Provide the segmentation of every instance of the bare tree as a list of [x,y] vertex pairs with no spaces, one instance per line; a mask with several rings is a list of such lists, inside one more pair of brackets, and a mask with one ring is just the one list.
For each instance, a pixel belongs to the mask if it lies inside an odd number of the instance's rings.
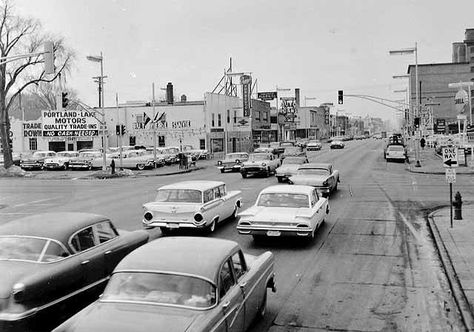
[[[4,164],[5,168],[9,168],[13,163],[11,149],[8,144],[10,128],[9,111],[18,95],[28,87],[32,85],[37,85],[43,82],[53,82],[60,73],[69,71],[73,57],[73,53],[65,48],[63,40],[59,38],[54,38],[42,32],[42,27],[39,21],[32,19],[24,18],[14,15],[11,0],[1,0],[0,5],[0,55],[1,59],[0,68],[0,137],[3,148]],[[37,54],[43,52],[43,46],[46,41],[52,41],[55,57],[56,73],[52,75],[45,74],[43,63],[43,54]],[[10,56],[29,55],[28,57],[16,61],[6,62]]]

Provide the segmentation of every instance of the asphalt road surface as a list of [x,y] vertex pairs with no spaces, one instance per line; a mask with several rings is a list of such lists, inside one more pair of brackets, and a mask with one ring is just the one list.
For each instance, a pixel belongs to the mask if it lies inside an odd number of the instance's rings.
[[[313,242],[296,239],[277,238],[255,244],[250,236],[238,235],[234,220],[220,224],[213,236],[238,241],[246,252],[257,254],[269,250],[275,253],[277,293],[269,293],[267,313],[264,320],[255,323],[250,331],[371,331],[452,331],[464,330],[461,319],[449,290],[449,286],[426,224],[426,215],[435,208],[447,204],[450,190],[442,175],[429,175],[409,173],[403,163],[386,163],[382,156],[383,142],[374,140],[349,141],[343,150],[331,150],[325,144],[322,151],[308,153],[312,162],[331,162],[340,172],[341,181],[338,192],[330,197],[331,212],[329,220],[320,228]],[[244,209],[253,204],[260,189],[278,183],[275,177],[242,179],[239,173],[221,173],[213,167],[191,173],[161,177],[112,179],[108,180],[68,180],[0,179],[0,224],[33,213],[56,211],[81,211],[108,215],[119,228],[132,230],[141,228],[142,204],[153,199],[156,190],[159,186],[183,180],[201,179],[226,181],[229,190],[242,190]],[[465,178],[457,184],[464,195],[471,196],[473,192],[472,179]],[[158,230],[153,232],[153,236],[161,236]]]

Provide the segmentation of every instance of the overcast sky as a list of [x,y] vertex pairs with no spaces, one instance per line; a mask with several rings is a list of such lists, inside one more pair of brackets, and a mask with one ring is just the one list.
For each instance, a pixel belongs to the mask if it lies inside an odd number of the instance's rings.
[[[115,106],[115,93],[119,93],[120,102],[151,99],[151,84],[155,81],[157,98],[165,95],[159,88],[170,82],[174,83],[176,97],[186,93],[188,100],[202,100],[204,93],[212,90],[218,82],[232,57],[234,72],[248,71],[258,81],[258,91],[274,91],[276,87],[291,88],[292,92],[281,92],[280,96],[290,96],[297,87],[301,89],[301,102],[311,105],[329,102],[337,103],[337,89],[349,94],[365,94],[390,99],[402,99],[404,95],[392,91],[405,88],[407,80],[394,80],[391,76],[406,74],[408,64],[414,63],[414,56],[388,56],[388,50],[412,47],[418,42],[419,63],[434,63],[451,62],[452,42],[464,40],[465,28],[474,28],[474,0],[444,1],[422,0],[313,0],[241,0],[237,1],[217,0],[34,0],[16,0],[16,10],[19,15],[38,18],[46,31],[64,37],[67,45],[75,50],[77,57],[74,70],[67,85],[76,90],[81,99],[92,106],[97,106],[97,86],[91,77],[99,75],[99,64],[87,61],[85,56],[103,53],[106,79],[105,94],[106,106]],[[344,104],[335,108],[354,115],[367,115],[394,118],[396,111],[370,102],[346,97]]]

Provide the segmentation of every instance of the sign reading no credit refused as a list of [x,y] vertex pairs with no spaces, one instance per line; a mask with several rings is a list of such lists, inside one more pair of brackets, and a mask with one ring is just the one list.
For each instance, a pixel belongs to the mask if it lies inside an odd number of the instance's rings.
[[446,171],[446,179],[447,183],[455,183],[456,181],[456,173],[454,168],[447,168]]

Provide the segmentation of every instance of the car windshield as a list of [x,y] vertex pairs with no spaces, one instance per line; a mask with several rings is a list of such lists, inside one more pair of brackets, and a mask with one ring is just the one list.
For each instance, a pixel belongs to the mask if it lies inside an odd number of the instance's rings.
[[202,195],[201,191],[197,190],[187,189],[159,189],[155,201],[158,202],[174,202],[197,203],[202,203]]
[[293,164],[300,164],[304,163],[305,158],[290,157],[286,157],[283,161],[282,165]]
[[253,154],[249,156],[249,160],[252,161],[258,161],[265,160],[269,160],[269,156],[266,154]]
[[102,300],[107,301],[121,301],[144,302],[159,304],[197,308],[209,308],[216,304],[216,289],[211,283],[203,279],[186,275],[170,274],[154,272],[120,272],[112,275],[103,295]]
[[48,153],[46,152],[35,152],[33,155],[34,158],[40,158],[48,156]]
[[257,206],[270,207],[279,207],[302,208],[309,208],[309,202],[307,194],[284,193],[265,193],[261,194],[258,200]]
[[90,158],[100,157],[101,155],[101,153],[93,152],[83,152],[79,154],[79,157]]
[[227,154],[225,158],[226,159],[238,159],[245,158],[246,156],[242,154],[236,153],[230,153],[232,154]]
[[329,170],[321,168],[305,168],[301,169],[298,169],[297,175],[330,175]]
[[74,152],[59,152],[58,154],[57,152],[57,157],[76,157],[78,154]]
[[51,262],[56,261],[68,255],[62,247],[55,242],[49,239],[23,236],[0,236],[0,260],[18,260],[36,262]]

